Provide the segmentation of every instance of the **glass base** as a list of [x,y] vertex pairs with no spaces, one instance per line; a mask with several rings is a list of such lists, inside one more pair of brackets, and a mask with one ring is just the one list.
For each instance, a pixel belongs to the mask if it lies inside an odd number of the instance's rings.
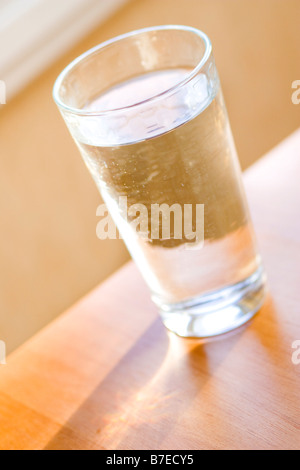
[[250,320],[258,311],[263,305],[266,294],[266,276],[261,266],[253,275],[241,282],[213,293],[186,302],[169,305],[159,305],[159,307],[163,322],[167,329],[182,337],[197,338],[207,338],[227,333],[241,326]]

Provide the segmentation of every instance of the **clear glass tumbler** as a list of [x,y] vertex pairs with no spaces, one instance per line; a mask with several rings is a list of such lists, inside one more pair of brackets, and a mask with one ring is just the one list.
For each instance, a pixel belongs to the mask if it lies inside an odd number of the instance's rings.
[[182,26],[162,26],[140,30],[115,38],[89,51],[70,64],[57,79],[54,89],[54,98],[75,141],[130,252],[146,281],[166,327],[181,336],[205,338],[221,334],[240,326],[252,318],[262,305],[265,295],[265,277],[257,247],[244,193],[240,169],[209,40],[202,31]]

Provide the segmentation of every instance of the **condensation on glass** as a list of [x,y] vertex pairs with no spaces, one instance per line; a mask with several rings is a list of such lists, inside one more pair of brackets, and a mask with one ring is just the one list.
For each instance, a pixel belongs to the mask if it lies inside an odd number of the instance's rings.
[[[136,31],[107,42],[81,56],[62,73],[55,84],[54,96],[67,125],[131,254],[147,283],[166,327],[181,336],[204,338],[224,333],[244,324],[260,309],[265,296],[265,277],[257,247],[241,179],[241,173],[209,39],[199,30],[181,26],[166,26]],[[171,228],[167,237],[159,230],[159,237],[153,237],[151,210],[155,204],[169,208],[178,207],[184,221],[184,210],[187,205],[204,207],[203,239],[175,236],[175,230]],[[133,230],[134,222],[138,215],[120,208],[119,200],[126,197],[128,207],[140,205],[147,209],[144,233]],[[158,222],[163,225],[164,213]]]

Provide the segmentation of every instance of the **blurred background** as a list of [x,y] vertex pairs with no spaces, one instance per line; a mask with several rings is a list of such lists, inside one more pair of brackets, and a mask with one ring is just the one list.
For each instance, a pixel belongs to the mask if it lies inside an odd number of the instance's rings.
[[111,240],[99,241],[96,236],[96,209],[102,200],[52,100],[52,87],[57,76],[66,65],[84,51],[114,36],[139,28],[163,24],[184,24],[203,29],[211,38],[242,168],[246,168],[299,126],[299,108],[291,103],[291,83],[300,77],[300,39],[299,30],[300,0],[25,0],[0,0],[0,80],[5,82],[7,90],[7,104],[0,105],[0,264],[0,339],[5,341],[10,352],[121,266],[129,257],[122,241]]

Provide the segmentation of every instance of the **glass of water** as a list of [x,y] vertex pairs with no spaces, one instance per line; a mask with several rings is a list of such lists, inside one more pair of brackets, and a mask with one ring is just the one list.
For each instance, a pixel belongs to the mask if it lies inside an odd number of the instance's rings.
[[140,30],[112,39],[89,51],[70,64],[57,79],[54,89],[54,98],[74,139],[127,246],[148,285],[166,327],[181,336],[205,338],[225,333],[249,321],[262,305],[265,295],[265,277],[257,247],[244,193],[240,169],[209,40],[202,31],[183,26],[163,26]]

